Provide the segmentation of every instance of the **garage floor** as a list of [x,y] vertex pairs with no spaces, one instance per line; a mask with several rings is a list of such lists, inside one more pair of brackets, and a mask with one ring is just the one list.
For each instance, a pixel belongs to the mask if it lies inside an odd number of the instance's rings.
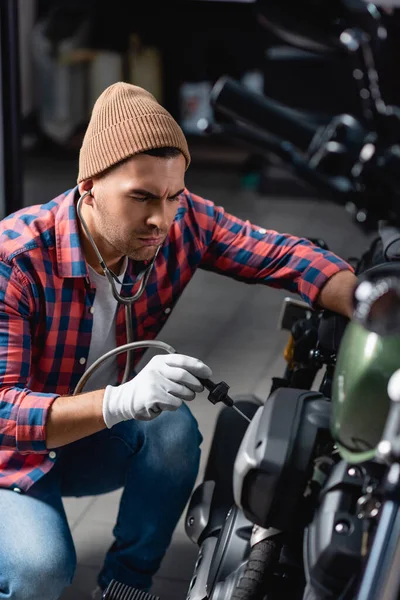
[[[282,351],[286,340],[286,334],[277,330],[277,319],[285,293],[261,286],[248,286],[218,275],[199,271],[185,292],[159,337],[184,353],[200,358],[210,365],[217,381],[224,380],[230,385],[232,394],[253,393],[262,398],[268,394],[271,377],[283,373]],[[186,179],[189,189],[225,207],[227,211],[264,227],[303,236],[324,238],[332,250],[343,257],[358,256],[367,245],[367,236],[353,223],[342,208],[329,203],[297,196],[260,195],[242,188],[238,167],[206,169],[193,164]],[[117,512],[120,491],[98,497],[66,500],[65,504],[77,550],[78,566],[73,584],[63,594],[60,600],[89,600],[91,590],[96,586],[96,575],[102,563],[105,552],[112,540],[112,529]],[[186,537],[182,518],[163,563],[155,579],[153,593],[160,596],[162,600],[184,600],[198,550]],[[75,185],[77,167],[73,161],[35,158],[26,161],[25,204],[43,203]],[[203,393],[191,405],[204,437],[200,481],[204,467],[218,409],[209,403]],[[271,190],[275,193],[283,182],[271,180]]]

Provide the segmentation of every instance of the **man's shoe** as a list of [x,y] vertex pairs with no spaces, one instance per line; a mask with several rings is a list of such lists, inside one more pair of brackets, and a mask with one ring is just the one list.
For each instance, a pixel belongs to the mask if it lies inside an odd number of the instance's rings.
[[[97,592],[98,589],[101,595],[105,593],[108,600],[160,600],[159,596],[152,595],[151,593],[136,589],[128,585],[112,580],[103,593],[100,588],[96,588],[93,593]],[[94,600],[102,600],[102,595],[98,596],[93,596]]]

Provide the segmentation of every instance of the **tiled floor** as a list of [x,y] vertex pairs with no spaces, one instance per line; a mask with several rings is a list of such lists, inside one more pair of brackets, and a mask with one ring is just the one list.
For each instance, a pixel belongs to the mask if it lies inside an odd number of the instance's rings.
[[[184,353],[199,357],[211,366],[216,380],[227,380],[233,394],[254,393],[263,398],[268,392],[271,376],[282,372],[282,351],[286,338],[285,333],[277,331],[277,319],[284,293],[261,286],[248,286],[218,275],[199,271],[183,295],[168,323],[159,337]],[[296,197],[266,197],[241,188],[238,173],[220,170],[208,171],[192,167],[188,174],[187,182],[189,189],[224,206],[226,210],[265,227],[304,236],[324,237],[333,251],[346,258],[358,254],[366,247],[366,236],[353,224],[342,208],[312,199],[307,200]],[[112,528],[117,511],[120,491],[102,496],[79,499],[66,499],[65,504],[77,550],[78,566],[73,584],[63,594],[60,600],[88,600],[90,592],[95,586],[97,572],[112,538]],[[155,579],[153,590],[163,600],[184,600],[197,552],[196,548],[186,537],[181,519],[161,568]],[[75,184],[75,165],[70,163],[31,161],[27,165],[26,190],[26,204],[44,202]],[[204,466],[218,409],[209,403],[203,393],[191,405],[204,437],[201,473]]]

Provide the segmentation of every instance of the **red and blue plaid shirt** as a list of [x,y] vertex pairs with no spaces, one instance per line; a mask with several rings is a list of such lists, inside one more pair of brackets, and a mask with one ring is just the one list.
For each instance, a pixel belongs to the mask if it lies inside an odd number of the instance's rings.
[[[0,487],[25,491],[51,469],[58,454],[46,448],[46,419],[49,408],[56,397],[71,394],[85,370],[90,344],[93,318],[91,310],[95,295],[88,276],[88,268],[81,248],[76,213],[77,187],[46,204],[27,208],[10,215],[0,223]],[[312,305],[327,280],[340,270],[351,269],[348,265],[333,254],[312,246],[308,241],[260,228],[226,213],[224,209],[185,190],[181,197],[178,211],[168,236],[158,256],[143,295],[133,306],[134,340],[154,339],[165,323],[170,312],[198,267],[220,273],[247,283],[261,283],[297,293]],[[134,262],[128,261],[123,290],[126,295],[132,295],[137,289]],[[117,313],[116,345],[126,344],[125,313],[121,305]],[[124,354],[118,357],[120,381],[124,368]],[[139,351],[136,357],[136,363],[143,354]]]

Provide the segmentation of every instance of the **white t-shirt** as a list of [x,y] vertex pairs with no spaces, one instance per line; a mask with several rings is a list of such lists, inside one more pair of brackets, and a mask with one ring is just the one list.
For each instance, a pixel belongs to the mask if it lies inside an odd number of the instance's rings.
[[[89,266],[89,274],[92,285],[96,288],[96,292],[93,307],[93,324],[91,341],[87,365],[88,369],[98,358],[116,347],[116,316],[118,304],[112,293],[111,286],[107,278],[102,274],[97,273],[93,268]],[[85,392],[104,388],[108,385],[116,385],[118,381],[118,375],[117,358],[116,356],[104,362],[90,377],[83,390]],[[127,260],[125,260],[123,271],[118,277],[121,282],[124,276],[127,264]],[[115,283],[118,294],[121,290],[121,284]]]

